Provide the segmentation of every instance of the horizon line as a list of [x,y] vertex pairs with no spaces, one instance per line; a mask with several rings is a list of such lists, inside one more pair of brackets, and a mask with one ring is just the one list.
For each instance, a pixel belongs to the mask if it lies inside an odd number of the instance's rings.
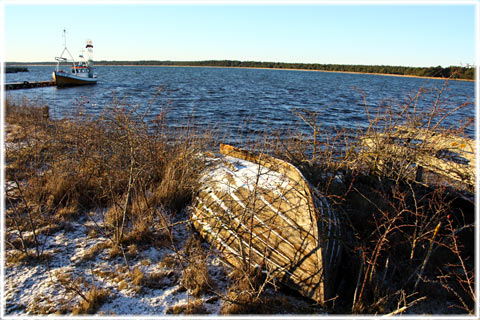
[[[247,60],[225,59],[218,59],[196,60],[173,60],[139,59],[137,60],[93,60],[94,62],[99,63],[103,62],[114,63],[137,62],[162,62],[185,63],[191,62],[195,63],[208,62],[239,62],[244,63],[248,62],[255,63],[265,63],[288,64],[311,65],[327,65],[350,66],[371,66],[394,67],[419,68],[425,68],[438,67],[447,68],[451,67],[474,68],[478,67],[474,64],[469,64],[451,65],[445,66],[441,65],[421,66],[402,65],[388,64],[365,64],[357,63],[359,64],[339,63],[331,63],[309,62],[293,62],[271,61]],[[11,64],[55,64],[58,62],[52,61],[3,61],[4,65]]]

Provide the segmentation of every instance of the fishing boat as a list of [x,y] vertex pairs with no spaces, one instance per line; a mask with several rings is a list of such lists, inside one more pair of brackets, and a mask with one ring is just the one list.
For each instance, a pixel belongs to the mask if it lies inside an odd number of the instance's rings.
[[340,232],[340,223],[336,213],[329,205],[325,197],[307,182],[299,170],[289,163],[264,154],[258,154],[223,144],[220,147],[220,154],[208,160],[210,164],[202,175],[200,187],[195,197],[192,212],[193,224],[200,234],[216,248],[223,260],[234,268],[260,270],[270,279],[276,279],[305,296],[322,304],[335,295],[335,280],[341,252]]
[[[52,75],[57,87],[77,86],[82,85],[97,84],[97,76],[94,70],[92,58],[93,48],[92,40],[87,40],[86,48],[89,56],[88,59],[85,59],[83,53],[79,55],[80,61],[76,62],[66,45],[66,30],[64,30],[64,48],[60,56],[55,58],[57,62],[56,68]],[[62,68],[66,63],[70,67]],[[63,55],[68,54],[70,60]]]

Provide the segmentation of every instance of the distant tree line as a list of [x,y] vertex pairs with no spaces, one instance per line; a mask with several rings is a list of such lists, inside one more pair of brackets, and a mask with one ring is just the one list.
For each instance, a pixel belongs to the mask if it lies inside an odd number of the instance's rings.
[[322,71],[350,72],[372,73],[432,77],[463,79],[474,79],[474,75],[475,71],[474,67],[466,67],[452,66],[444,68],[440,66],[432,67],[413,67],[395,66],[373,65],[353,65],[331,64],[318,64],[267,62],[227,60],[186,61],[167,61],[144,60],[140,61],[97,61],[96,64],[109,65],[120,65],[124,64],[133,65],[157,65],[180,66],[200,66],[223,67],[267,68],[290,69],[315,70]]
[[[471,66],[452,66],[444,68],[440,66],[432,67],[412,67],[396,66],[374,65],[355,65],[333,64],[295,63],[271,62],[244,61],[230,60],[181,61],[139,60],[141,61],[96,61],[96,65],[155,65],[178,66],[201,66],[218,67],[263,68],[294,69],[342,72],[349,72],[370,73],[400,75],[462,79],[474,80],[475,68]],[[40,64],[39,63],[6,63],[10,65]],[[50,62],[41,64],[53,64]]]

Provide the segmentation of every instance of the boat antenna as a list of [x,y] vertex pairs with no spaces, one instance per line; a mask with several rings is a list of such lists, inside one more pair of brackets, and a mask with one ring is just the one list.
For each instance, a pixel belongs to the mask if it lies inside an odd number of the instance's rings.
[[62,61],[66,61],[67,59],[62,57],[65,52],[67,52],[71,59],[74,66],[78,63],[75,62],[75,60],[67,48],[66,43],[66,30],[64,27],[63,32],[64,44],[64,48],[60,56],[55,58],[58,61],[57,66],[57,71],[59,67],[59,63]]
[[64,48],[66,48],[66,30],[64,27],[63,32],[64,44]]

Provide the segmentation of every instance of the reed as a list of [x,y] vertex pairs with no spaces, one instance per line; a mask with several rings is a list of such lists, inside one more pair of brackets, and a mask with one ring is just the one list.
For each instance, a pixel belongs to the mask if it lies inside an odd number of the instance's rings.
[[[201,246],[176,242],[175,225],[190,222],[185,213],[199,185],[198,177],[206,166],[200,155],[210,151],[218,144],[208,131],[202,131],[190,123],[180,131],[169,128],[165,118],[168,106],[164,106],[154,121],[147,120],[144,112],[114,99],[101,116],[94,118],[79,114],[69,120],[53,120],[45,114],[47,108],[24,101],[14,103],[6,100],[5,217],[6,263],[47,263],[48,258],[43,255],[43,245],[54,228],[68,228],[69,221],[100,207],[103,223],[93,228],[91,234],[105,236],[110,240],[90,253],[110,248],[112,256],[122,256],[133,286],[156,288],[156,282],[166,275],[146,275],[128,265],[140,248],[150,246],[176,247],[175,254],[165,257],[165,266],[181,266],[181,272],[170,277],[181,282],[196,297],[216,293],[223,301],[222,313],[276,313],[278,309],[265,309],[265,303],[282,305],[293,313],[320,312],[312,303],[306,307],[297,308],[281,295],[283,290],[275,280],[246,265],[242,272],[232,275],[226,292],[220,292],[209,276],[206,259],[213,251],[203,252]],[[399,107],[380,105],[376,111],[366,107],[370,121],[365,130],[333,130],[322,127],[320,114],[296,111],[297,116],[312,129],[312,139],[293,129],[285,138],[275,134],[261,137],[253,143],[242,147],[266,153],[287,161],[299,168],[309,183],[321,192],[342,218],[344,261],[339,268],[336,286],[337,296],[326,306],[331,314],[370,314],[435,313],[434,302],[456,301],[445,313],[474,314],[476,301],[474,263],[474,206],[472,188],[466,177],[463,182],[424,167],[419,180],[418,162],[425,154],[439,151],[420,138],[430,134],[466,137],[466,129],[472,126],[473,119],[467,119],[456,126],[445,126],[445,120],[467,104],[449,108],[442,104],[443,87],[434,105],[427,112],[419,112],[414,105],[423,90]],[[94,312],[106,294],[92,288],[91,296],[83,289],[84,300],[93,303],[74,310],[80,313]],[[169,309],[171,313],[202,313],[206,310],[198,299],[181,308]],[[410,139],[398,139],[399,127],[410,128]],[[455,166],[449,173],[461,176]],[[412,148],[411,141],[420,141]],[[396,141],[397,148],[388,141]]]
[[[344,278],[339,285],[339,301],[351,301],[351,308],[337,309],[332,312],[364,314],[412,312],[437,312],[426,307],[433,300],[447,301],[446,290],[450,293],[448,297],[459,302],[446,312],[473,314],[476,299],[471,281],[474,277],[474,250],[470,244],[474,242],[474,186],[469,177],[475,177],[475,170],[442,162],[443,171],[436,170],[435,165],[444,159],[432,159],[432,169],[423,160],[426,154],[441,158],[441,153],[461,144],[454,141],[470,141],[466,135],[466,128],[471,129],[473,118],[466,119],[455,126],[445,126],[445,120],[459,110],[470,104],[466,103],[455,107],[448,107],[442,103],[445,86],[437,92],[436,102],[427,111],[419,112],[414,104],[425,91],[421,90],[403,105],[399,107],[380,105],[378,110],[367,110],[371,122],[366,130],[358,130],[330,132],[319,129],[318,114],[304,119],[312,129],[312,134],[324,137],[302,144],[301,138],[283,142],[276,154],[297,165],[308,179],[333,203],[335,208],[342,216],[343,224],[346,230],[343,244],[350,263],[341,265]],[[409,132],[406,138],[398,139],[400,129]],[[475,156],[468,160],[474,169]],[[371,139],[368,147],[364,143],[365,139]],[[457,241],[463,243],[458,251]],[[449,141],[450,145],[443,143],[441,139]],[[441,142],[444,149],[437,147]]]

